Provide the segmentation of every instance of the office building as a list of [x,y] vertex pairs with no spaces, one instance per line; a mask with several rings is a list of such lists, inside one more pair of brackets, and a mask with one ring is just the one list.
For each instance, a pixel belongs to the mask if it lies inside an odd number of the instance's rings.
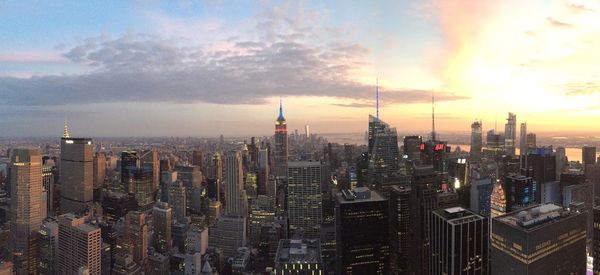
[[409,271],[414,274],[429,274],[429,264],[431,253],[430,230],[431,212],[438,208],[436,180],[437,175],[432,166],[428,165],[426,166],[416,166],[411,168],[411,193],[409,203],[409,218],[411,225],[409,229],[409,249],[408,253]]
[[216,222],[214,226],[209,229],[209,246],[220,248],[222,250],[225,257],[229,257],[234,256],[238,248],[246,246],[246,220],[244,217],[228,216],[221,216]]
[[[552,154],[551,150],[549,151],[535,149],[531,149],[529,154],[524,161],[526,162],[526,167],[533,171],[533,175],[532,176],[535,182],[536,186],[536,190],[541,190],[541,185],[550,182],[556,181],[556,156]],[[535,197],[536,202],[539,203],[541,202],[541,192],[536,192]]]
[[173,216],[177,222],[182,222],[186,221],[187,215],[187,194],[186,189],[181,181],[179,180],[171,184],[169,191],[168,202],[171,207],[173,211]]
[[592,235],[593,243],[591,253],[592,251],[593,263],[593,274],[595,275],[600,274],[600,206],[593,207],[593,231]]
[[516,130],[517,132],[516,123],[516,114],[512,113],[509,112],[508,115],[507,122],[505,125],[505,130],[504,135],[505,141],[504,145],[506,153],[511,156],[515,156]]
[[482,178],[473,180],[470,186],[470,210],[478,214],[489,218],[491,214],[491,197],[493,186],[491,177]]
[[521,175],[511,176],[505,178],[503,189],[505,191],[506,205],[506,213],[512,212],[536,204],[536,193],[538,193],[536,183],[532,177],[528,177]]
[[[558,188],[562,189],[561,197],[562,199],[559,203],[566,206],[569,206],[574,203],[579,204],[580,203],[582,208],[585,209],[587,237],[587,244],[590,251],[592,248],[593,227],[594,189],[593,183],[582,178],[578,181],[568,182],[568,178],[573,175],[564,172],[563,182],[559,183],[560,187]],[[574,177],[575,180],[578,177]]]
[[233,216],[246,217],[247,213],[247,202],[246,193],[244,189],[243,172],[241,153],[234,151],[227,154],[225,164],[224,184],[225,206],[225,214]]
[[160,188],[160,201],[164,202],[168,202],[169,189],[170,189],[171,184],[177,181],[177,171],[172,171],[166,170],[168,171],[162,171],[161,173]]
[[287,204],[288,214],[289,230],[290,236],[302,238],[320,238],[320,230],[322,219],[322,208],[321,185],[322,167],[319,161],[297,161],[289,162],[288,171]]
[[106,175],[106,156],[104,152],[96,152],[93,159],[93,181],[94,189],[98,189],[101,188],[104,182]]
[[487,131],[486,139],[486,143],[487,149],[497,151],[497,150],[501,150],[504,146],[505,142],[505,137],[503,133],[497,133],[494,129]]
[[86,269],[89,275],[101,275],[101,249],[102,241],[100,228],[96,226],[86,223],[86,217],[80,217],[70,213],[58,217],[59,228],[58,255],[58,274],[79,274],[82,268]]
[[302,275],[325,274],[324,272],[321,255],[320,242],[318,239],[282,239],[279,242],[275,258],[275,264],[273,274],[290,275]]
[[525,275],[532,274],[586,274],[586,240],[585,215],[579,211],[569,209],[553,204],[543,204],[529,207],[492,219],[491,250],[491,269],[493,274],[521,274]]
[[146,211],[151,209],[154,203],[153,178],[153,174],[154,174],[152,166],[145,166],[137,167],[131,166],[126,168],[125,169],[127,176],[128,175],[123,183],[127,192],[134,195],[138,205],[138,209],[142,211]]
[[[56,186],[56,181],[58,170],[57,172],[56,166],[52,164],[47,163],[42,165],[42,180],[43,190],[47,192],[47,203],[46,207],[48,216],[55,216],[55,212],[59,202],[59,197]],[[7,176],[10,177],[10,175]]]
[[129,178],[128,169],[130,167],[140,167],[141,163],[137,152],[135,151],[123,151],[121,153],[120,166],[120,170],[121,182],[126,183],[124,182],[128,182],[128,176]]
[[202,270],[201,269],[202,260],[202,256],[201,254],[196,252],[197,253],[191,253],[185,254],[184,267],[184,274],[189,275],[201,275]]
[[199,167],[193,166],[183,165],[185,166],[176,166],[175,170],[177,171],[177,179],[182,182],[182,183],[185,188],[187,200],[186,201],[186,207],[189,209],[194,209],[193,202],[194,204],[194,190],[202,187],[202,174]]
[[275,146],[273,152],[273,173],[276,177],[281,178],[286,178],[288,170],[287,171],[288,153],[288,142],[287,123],[283,115],[282,107],[282,103],[280,100],[279,115],[275,124],[275,129],[274,140]]
[[121,247],[127,254],[132,255],[134,262],[140,265],[144,265],[148,255],[148,227],[146,223],[146,216],[143,212],[135,211],[130,211],[125,217],[125,221],[123,238],[121,242]]
[[430,264],[430,274],[438,274],[457,275],[461,274],[484,275],[490,274],[489,265],[488,245],[489,239],[489,228],[488,219],[482,216],[461,207],[450,208],[434,210],[432,214],[431,229],[431,248],[432,252]]
[[206,252],[208,245],[208,229],[196,226],[192,226],[188,229],[187,236],[187,248],[189,253],[199,253],[202,255],[206,254]]
[[556,170],[556,177],[555,177],[557,181],[560,181],[560,176],[561,174],[564,170],[567,164],[567,160],[565,148],[561,146],[557,147],[555,152],[556,162],[555,168]]
[[528,150],[531,150],[537,148],[536,134],[534,133],[528,133],[526,137],[526,142]]
[[12,153],[10,165],[11,201],[10,199],[10,243],[9,247],[11,252],[15,272],[18,274],[33,274],[38,272],[38,246],[39,232],[42,221],[42,161],[40,149],[13,149]]
[[40,240],[39,245],[40,249],[39,260],[39,266],[38,270],[39,274],[46,275],[52,275],[57,273],[56,266],[58,255],[57,257],[58,249],[58,224],[56,220],[46,220],[42,225],[40,229]]
[[481,155],[483,147],[483,141],[482,122],[480,121],[476,121],[471,124],[471,141],[470,154],[471,160],[475,161],[479,161],[481,159]]
[[93,150],[94,146],[91,139],[87,138],[69,138],[68,133],[61,139],[60,170],[61,200],[60,207],[62,213],[79,212],[87,210],[88,205],[93,202]]
[[274,222],[276,218],[275,198],[263,195],[259,195],[256,199],[254,199],[250,206],[250,211],[248,220],[249,238],[250,243],[256,245],[259,243],[260,239],[259,240],[262,225],[270,222]]
[[403,149],[404,157],[408,160],[415,162],[419,161],[421,157],[421,153],[420,146],[422,142],[422,137],[420,136],[405,136],[404,138]]
[[210,166],[208,170],[208,174],[207,177],[211,179],[215,179],[219,181],[217,182],[222,182],[223,178],[223,167],[221,155],[219,152],[215,152],[212,157],[210,161]]
[[389,274],[390,270],[389,215],[388,201],[378,193],[365,187],[360,187],[353,190],[345,190],[337,194],[335,217],[338,274]]
[[156,251],[160,253],[165,253],[170,251],[172,246],[172,238],[171,234],[173,221],[173,216],[171,207],[167,203],[163,202],[159,202],[154,206],[152,214],[154,231],[153,238],[153,246]]
[[201,172],[204,174],[206,174],[205,165],[206,165],[203,152],[200,150],[196,150],[192,151],[192,165],[197,166],[199,167]]
[[158,153],[158,151],[154,149],[150,150],[146,150],[141,152],[140,157],[140,162],[141,166],[146,166],[152,168],[152,192],[156,192],[158,190],[160,182],[160,163]]
[[106,192],[102,199],[102,203],[104,218],[109,222],[115,222],[125,215],[130,211],[138,209],[138,205],[134,195],[126,193],[120,192]]
[[583,146],[582,149],[582,162],[584,169],[584,173],[587,177],[590,172],[591,168],[596,162],[596,147],[590,146]]
[[400,186],[394,185],[390,191],[390,196],[389,200],[390,204],[390,210],[389,208],[391,234],[390,238],[391,258],[390,264],[391,271],[396,272],[399,274],[408,274],[408,259],[409,245],[408,241],[409,237],[410,219],[410,208],[409,204],[410,200],[411,190],[409,186]]
[[525,123],[521,123],[520,126],[520,131],[519,148],[520,154],[521,156],[525,156],[528,154],[528,150],[527,135],[528,137],[527,130],[527,124]]
[[383,183],[387,182],[398,172],[399,166],[399,153],[397,135],[396,129],[390,127],[390,125],[384,122],[377,117],[369,115],[368,146],[368,184],[373,185],[380,185]]

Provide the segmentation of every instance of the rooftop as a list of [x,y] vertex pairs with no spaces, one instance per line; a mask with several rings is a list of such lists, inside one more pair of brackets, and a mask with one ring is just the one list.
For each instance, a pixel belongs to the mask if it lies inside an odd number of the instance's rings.
[[320,242],[318,239],[284,239],[280,240],[275,261],[278,263],[321,263],[322,261],[321,257]]
[[523,209],[500,216],[495,219],[511,226],[519,228],[526,231],[531,231],[539,228],[571,215],[575,213],[556,204],[549,203],[547,204],[537,205]]
[[383,201],[386,199],[377,192],[370,189],[366,187],[359,187],[352,190],[345,189],[340,193],[336,194],[338,202],[343,204],[350,203],[358,203],[370,201]]
[[450,207],[452,208],[440,209],[433,211],[434,214],[439,216],[451,224],[461,224],[476,220],[485,219],[482,216],[462,207]]

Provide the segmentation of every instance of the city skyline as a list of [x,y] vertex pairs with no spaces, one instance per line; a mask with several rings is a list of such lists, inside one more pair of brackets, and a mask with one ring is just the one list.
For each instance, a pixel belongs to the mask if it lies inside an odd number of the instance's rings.
[[382,119],[401,130],[428,131],[431,93],[435,93],[438,131],[467,131],[473,119],[482,119],[484,130],[493,128],[495,119],[501,126],[508,111],[518,114],[518,123],[527,121],[532,132],[595,132],[585,126],[600,115],[597,89],[599,81],[593,69],[599,58],[593,51],[598,42],[600,23],[596,20],[600,7],[596,1],[529,1],[524,4],[517,1],[417,1],[388,1],[365,3],[271,1],[259,2],[106,2],[102,4],[53,2],[31,5],[11,1],[0,4],[6,27],[0,34],[4,42],[0,49],[0,102],[1,127],[9,129],[3,136],[53,136],[66,117],[79,136],[202,136],[216,132],[231,136],[267,134],[276,112],[277,99],[282,95],[290,129],[301,129],[309,123],[313,132],[328,133],[364,132],[368,113],[375,114],[375,81],[379,81]]

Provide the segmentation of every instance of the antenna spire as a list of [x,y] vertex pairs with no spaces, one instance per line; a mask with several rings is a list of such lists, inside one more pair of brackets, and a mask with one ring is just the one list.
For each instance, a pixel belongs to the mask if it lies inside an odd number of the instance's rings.
[[435,115],[434,102],[435,104],[434,97],[434,93],[433,90],[431,95],[432,97],[432,131],[431,136],[433,141],[437,140],[436,139],[435,124]]
[[376,115],[378,121],[379,119],[379,97],[378,82],[378,78],[376,78]]

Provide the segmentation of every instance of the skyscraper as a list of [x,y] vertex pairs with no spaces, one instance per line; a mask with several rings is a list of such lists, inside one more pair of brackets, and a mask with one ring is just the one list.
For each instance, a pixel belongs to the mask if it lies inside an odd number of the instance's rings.
[[584,168],[584,172],[586,176],[588,176],[592,166],[596,163],[596,147],[590,146],[583,146],[582,149],[582,163]]
[[514,156],[515,154],[516,130],[517,132],[516,125],[517,121],[516,123],[517,117],[516,119],[516,114],[509,112],[508,115],[507,122],[505,125],[505,133],[504,131],[505,139],[505,149],[508,155]]
[[130,166],[125,170],[128,175],[126,178],[126,182],[123,183],[127,192],[134,195],[138,204],[140,210],[146,211],[151,209],[154,203],[153,180],[153,170],[152,166],[148,166],[136,167]]
[[527,142],[527,146],[529,149],[530,150],[535,149],[537,146],[536,134],[534,133],[528,133],[526,137]]
[[144,265],[145,262],[148,256],[148,227],[146,223],[146,216],[143,212],[135,211],[130,211],[125,217],[125,222],[123,238],[121,245],[122,247],[128,254],[133,256],[133,260],[140,265]]
[[86,210],[88,205],[93,202],[93,147],[92,140],[88,138],[70,138],[67,131],[61,139],[60,168],[61,194],[61,202],[60,204],[62,213],[75,212],[80,212]]
[[391,127],[377,117],[369,116],[368,147],[369,166],[368,179],[368,184],[381,184],[398,172],[399,166],[399,153],[397,135],[396,129]]
[[389,208],[391,234],[390,238],[391,242],[391,271],[396,272],[399,274],[408,274],[408,259],[409,245],[408,241],[409,237],[409,229],[411,225],[410,220],[410,205],[409,205],[411,190],[409,186],[400,186],[394,185],[390,191],[390,210]]
[[169,192],[168,200],[169,204],[173,209],[173,215],[177,222],[184,222],[187,216],[187,196],[186,189],[181,181],[177,181],[173,183],[172,182]]
[[173,220],[173,216],[171,207],[167,203],[163,202],[159,202],[154,206],[152,214],[154,231],[153,238],[153,246],[157,251],[161,253],[165,253],[171,250],[172,240],[171,232]]
[[288,168],[288,186],[287,190],[288,194],[288,217],[290,236],[310,239],[311,238],[320,238],[320,230],[322,219],[321,175],[322,170],[321,163],[317,161],[298,161],[296,162],[290,162]]
[[536,181],[531,177],[521,175],[516,176],[510,176],[505,178],[503,189],[505,191],[506,203],[506,212],[512,212],[536,204],[536,194],[538,193],[536,185]]
[[409,249],[408,255],[409,269],[412,274],[429,274],[429,262],[431,255],[430,227],[432,211],[438,208],[437,192],[436,187],[436,173],[432,166],[416,166],[411,169],[411,192],[409,204],[410,214],[409,218],[411,224],[409,231],[408,245]]
[[121,182],[125,183],[126,181],[127,183],[129,175],[128,172],[128,168],[131,167],[139,167],[140,165],[140,160],[136,151],[123,151],[122,153],[121,151],[120,168]]
[[59,226],[58,257],[58,274],[79,274],[83,269],[87,271],[89,275],[101,275],[101,247],[102,241],[100,228],[96,226],[86,223],[86,217],[81,217],[68,213],[58,217]]
[[275,124],[275,130],[274,139],[275,147],[273,153],[274,170],[273,172],[276,177],[283,178],[287,177],[288,148],[288,144],[287,123],[283,115],[282,107],[282,103],[280,99],[279,115]]
[[593,207],[593,243],[592,247],[593,267],[593,274],[600,274],[600,206]]
[[461,207],[434,210],[432,214],[431,235],[432,250],[430,274],[439,274],[456,275],[460,274],[487,275],[490,271],[488,266],[489,258],[488,246],[489,238],[489,226],[486,218]]
[[219,218],[214,226],[209,229],[209,246],[217,247],[221,249],[226,257],[234,256],[237,249],[246,245],[246,218],[242,217],[224,216]]
[[102,187],[106,174],[106,156],[104,152],[97,152],[94,157],[93,160],[93,175],[94,189],[97,189]]
[[476,121],[471,124],[471,143],[470,152],[471,160],[476,161],[480,160],[481,156],[483,143],[482,130],[482,125],[481,121]]
[[527,208],[501,216],[493,218],[492,224],[493,231],[491,235],[491,269],[494,274],[521,274],[525,275],[532,274],[585,274],[586,266],[586,240],[585,215],[579,211],[562,207],[554,204],[544,204]]
[[42,196],[42,164],[41,153],[39,149],[14,149],[12,153],[10,168],[11,197],[10,204],[10,249],[12,256],[15,270],[17,274],[33,274],[37,273],[38,263],[38,234],[42,221],[42,204],[41,200]]
[[243,172],[241,154],[237,151],[231,151],[226,157],[224,182],[225,196],[225,211],[226,215],[246,217],[247,213],[247,201],[246,194],[244,189]]
[[422,137],[420,136],[405,136],[404,139],[404,147],[403,147],[405,158],[414,162],[418,162],[420,160],[421,156],[421,152],[420,147],[422,143]]
[[337,195],[335,214],[337,257],[337,274],[390,274],[390,259],[388,201],[376,192],[364,187],[359,187],[351,191],[346,189]]
[[152,167],[152,183],[151,187],[152,187],[151,191],[154,192],[158,190],[160,181],[160,168],[159,170],[160,163],[158,153],[158,151],[154,149],[143,151],[140,157],[140,161],[142,166],[147,166]]
[[525,123],[521,123],[520,126],[520,136],[519,143],[520,155],[522,156],[526,156],[528,152],[527,135],[527,124]]
[[561,174],[565,168],[567,163],[566,152],[564,147],[558,146],[560,147],[557,147],[555,152],[556,160],[556,180],[559,181],[560,179]]

